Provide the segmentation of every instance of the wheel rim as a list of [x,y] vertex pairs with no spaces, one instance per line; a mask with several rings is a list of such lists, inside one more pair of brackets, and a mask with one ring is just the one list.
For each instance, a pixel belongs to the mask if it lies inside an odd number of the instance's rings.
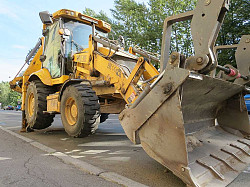
[[34,112],[34,108],[36,107],[34,107],[35,101],[34,94],[32,93],[30,93],[28,97],[28,113],[30,117],[33,116]]
[[75,99],[74,99],[71,97],[67,99],[66,102],[65,112],[65,116],[70,126],[71,124],[72,126],[76,124],[77,120],[78,113],[78,109],[76,104]]

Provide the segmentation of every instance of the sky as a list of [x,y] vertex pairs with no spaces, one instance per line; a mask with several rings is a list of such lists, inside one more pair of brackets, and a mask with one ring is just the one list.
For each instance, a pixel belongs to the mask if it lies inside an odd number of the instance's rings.
[[[24,63],[28,51],[34,47],[38,40],[42,35],[42,22],[40,21],[39,12],[42,11],[47,10],[51,13],[63,8],[70,9],[81,12],[86,8],[90,8],[98,12],[102,10],[108,14],[111,17],[110,9],[114,8],[114,0],[104,0],[106,1],[98,0],[45,0],[0,0],[0,67],[0,81],[11,81],[15,76],[18,71]],[[147,3],[149,0],[135,0],[138,2],[142,2]]]

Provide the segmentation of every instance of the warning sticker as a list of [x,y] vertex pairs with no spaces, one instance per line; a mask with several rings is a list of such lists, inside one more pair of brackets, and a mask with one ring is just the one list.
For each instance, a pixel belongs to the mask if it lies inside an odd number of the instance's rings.
[[133,102],[134,98],[135,100],[136,95],[133,91],[132,93],[128,99],[128,100],[129,103]]

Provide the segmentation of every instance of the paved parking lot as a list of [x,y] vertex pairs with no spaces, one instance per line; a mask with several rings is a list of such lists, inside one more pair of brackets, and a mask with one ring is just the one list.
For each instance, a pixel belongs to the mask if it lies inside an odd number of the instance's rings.
[[[54,123],[50,128],[43,130],[30,133],[20,133],[22,135],[73,157],[87,162],[95,166],[102,168],[106,170],[115,172],[121,175],[146,185],[151,186],[186,186],[183,182],[169,171],[146,154],[140,145],[133,145],[126,136],[122,128],[116,115],[110,115],[108,120],[100,125],[95,135],[80,139],[70,137],[65,133],[60,120],[60,116],[56,116]],[[21,118],[21,111],[0,111],[0,125],[13,131],[19,133]],[[250,175],[249,168],[239,176],[230,186],[236,186],[244,184],[244,186],[250,186],[250,180],[248,176]]]

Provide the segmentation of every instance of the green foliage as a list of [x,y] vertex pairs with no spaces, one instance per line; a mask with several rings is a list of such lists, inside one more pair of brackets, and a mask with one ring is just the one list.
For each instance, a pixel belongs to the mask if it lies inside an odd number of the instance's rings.
[[111,32],[110,34],[109,32],[109,38],[112,38],[114,34],[115,30],[115,28],[114,30],[115,26],[112,19],[108,17],[106,13],[102,11],[101,11],[98,13],[97,13],[93,10],[89,8],[85,8],[85,11],[84,9],[83,14],[93,17],[97,19],[99,19],[108,23],[111,24],[112,31]]
[[115,4],[114,9],[111,9],[112,14],[114,18],[114,30],[116,30],[116,35],[122,35],[124,38],[126,42],[127,46],[133,45],[137,45],[142,47],[146,47],[147,46],[149,41],[148,40],[146,33],[146,29],[148,26],[148,19],[147,21],[149,11],[145,4],[138,3],[133,0],[115,0],[114,3]]
[[[118,29],[119,34],[124,36],[126,40],[128,45],[137,45],[146,50],[152,52],[156,53],[160,53],[162,38],[162,33],[164,21],[166,17],[184,12],[193,9],[196,1],[170,0],[149,0],[148,6],[143,3],[137,3],[133,0],[115,0],[115,9],[111,10],[116,23],[115,29]],[[184,23],[179,23],[173,26],[173,30],[172,34],[173,36],[171,46],[171,50],[181,52],[185,54],[192,53],[192,47],[190,47],[191,41],[191,37],[190,30],[187,29],[190,22],[186,22]]]
[[7,82],[1,82],[0,85],[0,103],[2,103],[2,107],[5,106],[9,105],[16,106],[17,106],[17,102],[20,98],[21,100],[21,94],[10,89],[9,83]]
[[[229,11],[226,16],[221,30],[219,36],[217,40],[217,44],[220,45],[227,45],[236,44],[239,42],[242,35],[245,35],[250,33],[250,21],[249,17],[250,7],[249,0],[231,0],[230,2],[230,6]],[[219,53],[218,60],[221,65],[228,64],[228,63],[233,65],[236,66],[236,64],[234,56],[235,50],[229,50],[231,49],[227,50],[224,50]]]
[[85,8],[85,11],[84,9],[83,14],[85,14],[95,18],[98,19],[102,20],[109,23],[112,23],[112,21],[107,15],[105,12],[101,11],[98,13],[97,13],[93,10],[89,8]]
[[[147,31],[149,40],[151,40],[154,44],[157,37],[159,40],[160,38],[160,44],[161,44],[163,25],[164,21],[167,17],[188,11],[194,9],[195,4],[196,0],[191,1],[187,0],[150,0],[149,3],[150,8],[149,19],[150,20],[149,24],[150,26]],[[191,33],[190,32],[190,21],[185,21],[187,22],[182,22],[174,24],[172,28],[172,32],[171,49],[173,51],[177,51],[187,56],[189,53],[189,55],[193,53]],[[160,51],[160,46],[158,46],[158,48],[152,48],[153,52]],[[155,38],[151,36],[155,36],[156,38]]]
[[[106,21],[110,23],[112,27],[112,32],[110,36],[114,38],[118,38],[121,34],[125,38],[126,44],[126,50],[130,46],[138,46],[148,51],[159,54],[160,52],[162,36],[163,24],[166,17],[193,9],[196,1],[180,0],[172,1],[174,0],[149,0],[148,5],[142,3],[138,3],[133,0],[115,0],[114,3],[115,4],[114,9],[111,9],[113,19],[108,18],[108,16],[103,12],[96,13],[87,7],[83,13],[102,20]],[[190,30],[188,29],[190,22],[176,24],[173,28],[173,38],[171,48],[173,50],[181,52],[184,54],[193,53],[191,45],[192,45],[191,38]]]
[[[104,12],[96,13],[90,9],[85,9],[84,13],[91,16],[101,19],[110,23],[112,27],[112,31],[110,38],[114,37],[116,40],[120,35],[124,36],[126,43],[125,50],[130,46],[134,46],[136,45],[148,51],[160,54],[162,38],[163,25],[165,18],[174,15],[194,9],[197,0],[149,0],[148,4],[138,3],[134,0],[114,0],[114,9],[111,9],[113,19],[109,18]],[[217,41],[217,45],[231,45],[239,42],[240,38],[243,34],[249,34],[250,28],[249,13],[250,11],[249,0],[231,0],[230,10],[226,16],[223,26]],[[178,51],[186,56],[190,56],[194,53],[189,21],[174,24],[172,30],[171,51]],[[219,60],[220,64],[231,63],[235,66],[234,51],[232,50],[225,50],[219,54]]]

